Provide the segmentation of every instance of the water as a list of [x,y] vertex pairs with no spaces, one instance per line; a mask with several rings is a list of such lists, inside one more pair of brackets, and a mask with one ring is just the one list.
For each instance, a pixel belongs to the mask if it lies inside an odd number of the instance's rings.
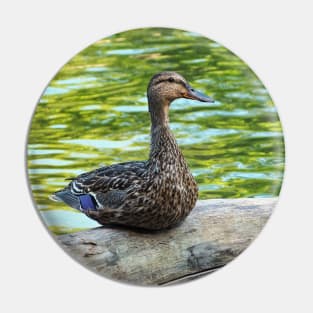
[[55,203],[48,199],[49,195],[67,184],[65,179],[104,165],[120,162],[144,159],[148,158],[150,124],[146,100],[146,87],[152,75],[164,70],[173,70],[182,74],[192,86],[213,97],[217,101],[211,104],[182,99],[177,100],[171,105],[170,116],[172,129],[199,186],[201,199],[252,197],[270,197],[279,195],[284,167],[284,150],[282,130],[276,110],[267,91],[252,71],[237,57],[220,45],[196,34],[180,31],[153,28],[126,32],[101,40],[90,46],[72,59],[58,72],[42,95],[33,118],[29,134],[28,151],[29,178],[34,199],[41,214],[50,229],[57,234],[75,231],[98,225],[82,214],[60,203]]

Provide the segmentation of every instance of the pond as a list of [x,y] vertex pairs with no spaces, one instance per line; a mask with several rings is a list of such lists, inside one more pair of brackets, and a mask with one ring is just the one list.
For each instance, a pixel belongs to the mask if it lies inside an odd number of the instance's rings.
[[165,70],[176,71],[184,76],[193,87],[202,91],[216,100],[213,104],[181,99],[172,102],[170,112],[171,128],[175,134],[180,147],[199,186],[199,199],[254,197],[271,197],[279,195],[284,169],[284,144],[281,126],[276,109],[265,87],[245,63],[220,44],[194,33],[164,28],[150,28],[129,31],[98,41],[78,54],[61,69],[49,84],[40,99],[30,127],[27,154],[28,173],[34,200],[43,219],[54,234],[67,233],[98,225],[97,223],[61,203],[52,202],[48,196],[68,183],[65,179],[104,165],[127,161],[147,159],[149,153],[150,121],[147,108],[146,89],[152,75]]

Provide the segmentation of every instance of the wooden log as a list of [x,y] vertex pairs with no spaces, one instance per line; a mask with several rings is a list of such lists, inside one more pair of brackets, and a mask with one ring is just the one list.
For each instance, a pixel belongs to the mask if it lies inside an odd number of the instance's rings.
[[169,230],[153,232],[141,231],[111,226],[100,227],[76,233],[58,236],[57,238],[68,253],[83,265],[99,274],[112,279],[142,285],[160,285],[173,283],[211,272],[225,265],[242,252],[260,232],[268,219],[277,201],[277,198],[248,198],[246,199],[225,199],[203,200],[198,201],[196,206],[184,222],[179,226]]

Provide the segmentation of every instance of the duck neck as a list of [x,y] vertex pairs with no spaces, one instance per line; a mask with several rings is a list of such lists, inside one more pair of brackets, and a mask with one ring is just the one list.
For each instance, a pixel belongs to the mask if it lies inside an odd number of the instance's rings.
[[169,101],[165,99],[159,99],[154,97],[153,99],[148,98],[149,105],[149,109],[151,120],[152,130],[157,127],[162,126],[168,127],[169,121],[168,111],[169,112],[170,101]]
[[151,139],[150,160],[158,160],[162,162],[167,162],[169,158],[175,157],[174,159],[182,155],[181,153],[174,136],[169,127],[169,118],[168,114],[170,102],[157,102],[149,101],[149,108],[151,119]]

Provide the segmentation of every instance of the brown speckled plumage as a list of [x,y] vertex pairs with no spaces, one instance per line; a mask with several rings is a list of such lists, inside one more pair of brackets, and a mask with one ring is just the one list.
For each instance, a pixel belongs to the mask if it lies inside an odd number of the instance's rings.
[[[155,230],[167,228],[176,225],[188,215],[195,205],[198,195],[198,187],[177,144],[174,136],[169,127],[168,111],[171,101],[181,97],[208,102],[213,102],[210,98],[192,89],[183,77],[174,72],[163,72],[154,76],[151,80],[148,87],[148,94],[149,110],[151,118],[151,147],[148,161],[128,162],[104,167],[80,175],[71,181],[69,185],[64,189],[55,193],[52,197],[53,200],[61,201],[83,212],[91,218],[96,220],[101,224],[116,224]],[[96,209],[86,209],[81,206],[78,196],[88,194],[93,198]]]

